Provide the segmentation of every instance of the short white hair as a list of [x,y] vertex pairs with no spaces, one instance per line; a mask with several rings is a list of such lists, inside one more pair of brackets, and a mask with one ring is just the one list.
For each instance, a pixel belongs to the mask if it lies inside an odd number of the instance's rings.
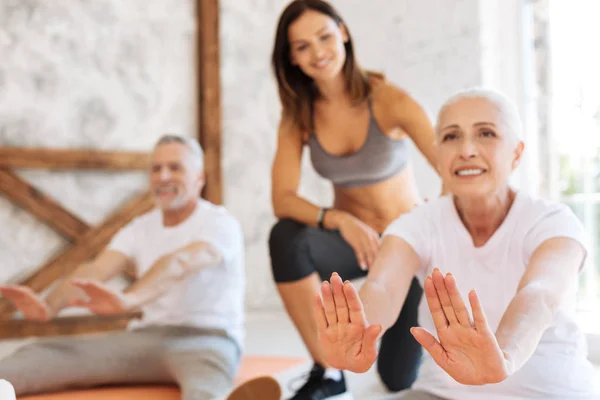
[[178,143],[182,144],[187,147],[190,152],[192,156],[193,161],[195,165],[199,171],[204,171],[204,154],[202,149],[198,141],[192,138],[169,133],[170,134],[165,134],[159,138],[154,147],[155,150],[159,146],[172,143]]
[[440,117],[447,108],[463,99],[484,99],[495,105],[500,111],[509,129],[509,134],[517,141],[521,141],[523,137],[523,126],[518,109],[515,103],[502,93],[496,90],[480,87],[471,87],[457,92],[446,100],[438,113],[436,121],[436,134],[439,134],[440,128]]

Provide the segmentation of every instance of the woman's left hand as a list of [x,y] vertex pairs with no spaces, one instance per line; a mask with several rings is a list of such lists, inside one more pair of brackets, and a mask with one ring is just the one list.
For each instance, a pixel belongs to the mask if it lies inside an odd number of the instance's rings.
[[450,273],[445,276],[436,268],[431,276],[425,280],[424,290],[437,332],[438,339],[422,328],[412,328],[411,332],[415,338],[431,355],[436,363],[459,383],[469,385],[481,385],[500,382],[507,378],[511,373],[512,367],[510,362],[499,346],[494,334],[490,329],[478,296],[474,290],[468,294],[473,316],[472,320],[463,301],[454,278]]

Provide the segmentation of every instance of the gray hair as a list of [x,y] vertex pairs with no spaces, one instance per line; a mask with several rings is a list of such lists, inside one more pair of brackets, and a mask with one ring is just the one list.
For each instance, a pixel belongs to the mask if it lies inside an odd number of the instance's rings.
[[159,146],[172,143],[177,143],[182,144],[188,148],[192,155],[193,161],[200,172],[204,169],[204,154],[202,149],[198,141],[192,138],[188,137],[181,136],[173,134],[165,134],[159,138],[154,147],[155,149]]
[[509,129],[509,133],[514,140],[521,141],[523,136],[522,134],[523,128],[522,122],[516,104],[501,92],[492,89],[480,87],[473,87],[458,91],[449,98],[442,106],[438,112],[435,129],[437,134],[440,130],[440,117],[447,108],[463,99],[485,99],[497,107],[504,118]]

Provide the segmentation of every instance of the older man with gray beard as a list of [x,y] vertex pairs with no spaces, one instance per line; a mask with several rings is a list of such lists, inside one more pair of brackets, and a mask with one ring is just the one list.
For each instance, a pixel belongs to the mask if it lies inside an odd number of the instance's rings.
[[[149,175],[156,206],[152,211],[135,219],[115,235],[108,247],[93,261],[83,264],[43,299],[27,287],[1,286],[0,292],[15,304],[27,320],[48,321],[68,306],[82,306],[97,314],[106,315],[143,310],[142,320],[132,322],[126,331],[99,335],[48,339],[25,346],[0,362],[0,376],[13,383],[17,396],[110,384],[175,383],[180,386],[183,400],[210,400],[226,394],[231,390],[239,363],[243,344],[244,250],[242,231],[238,222],[227,210],[198,198],[204,184],[203,153],[197,142],[183,137],[168,134],[159,139],[152,153]],[[229,395],[229,400],[252,400],[280,392],[274,381],[262,378],[258,382],[250,381]],[[123,293],[103,284],[129,267],[134,267],[139,279]]]

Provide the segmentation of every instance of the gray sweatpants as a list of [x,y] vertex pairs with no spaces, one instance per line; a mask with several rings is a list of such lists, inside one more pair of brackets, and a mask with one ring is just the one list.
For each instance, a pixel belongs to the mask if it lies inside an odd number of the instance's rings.
[[125,332],[45,339],[26,345],[0,361],[0,377],[12,383],[17,395],[44,393],[114,384],[174,383],[180,386],[183,400],[212,400],[228,392],[232,387],[240,357],[238,345],[222,331],[178,326],[153,326]]
[[425,392],[413,390],[409,389],[398,393],[397,397],[395,396],[391,399],[396,400],[444,400],[444,399],[435,395]]

